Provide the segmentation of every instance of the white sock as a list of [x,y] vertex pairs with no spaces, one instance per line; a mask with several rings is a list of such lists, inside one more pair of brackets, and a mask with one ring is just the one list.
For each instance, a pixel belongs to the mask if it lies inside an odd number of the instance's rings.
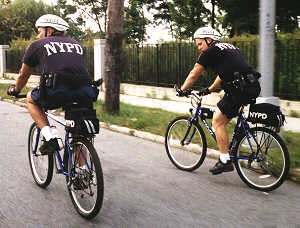
[[83,166],[78,167],[83,170],[86,169],[86,165],[81,165]]
[[41,131],[42,135],[45,137],[46,141],[48,141],[52,138],[54,138],[53,133],[52,135],[51,128],[48,126],[46,126],[42,128]]
[[225,164],[225,162],[226,164],[228,160],[229,162],[230,158],[229,153],[224,154],[222,153],[221,152],[220,157],[221,162]]

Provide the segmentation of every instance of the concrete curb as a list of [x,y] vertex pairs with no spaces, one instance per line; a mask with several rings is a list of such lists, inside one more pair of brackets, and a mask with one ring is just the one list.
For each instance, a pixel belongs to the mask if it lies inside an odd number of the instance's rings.
[[[151,133],[129,128],[111,124],[108,124],[100,121],[100,127],[113,131],[133,136],[140,138],[158,143],[164,144],[166,139],[162,136],[156,135]],[[207,148],[207,154],[206,156],[211,158],[218,159],[219,157],[219,151],[213,149]],[[292,181],[296,181],[298,175],[299,177],[300,175],[300,168],[295,168],[297,169],[290,170],[289,175],[290,173],[290,178]],[[26,104],[19,101],[16,101],[8,99],[2,99],[0,96],[0,100],[10,103],[18,105],[22,107],[27,108]],[[63,112],[62,112],[57,115],[63,116]]]

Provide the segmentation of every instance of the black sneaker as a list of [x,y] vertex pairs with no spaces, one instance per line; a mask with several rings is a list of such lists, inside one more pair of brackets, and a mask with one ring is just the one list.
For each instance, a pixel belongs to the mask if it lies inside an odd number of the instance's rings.
[[58,138],[53,138],[48,141],[45,141],[41,146],[39,149],[42,155],[50,155],[54,153],[54,152],[59,150],[59,145],[57,139]]
[[223,172],[230,172],[234,170],[233,165],[231,160],[228,160],[225,164],[223,163],[219,160],[215,165],[214,167],[209,170],[213,175],[221,174]]

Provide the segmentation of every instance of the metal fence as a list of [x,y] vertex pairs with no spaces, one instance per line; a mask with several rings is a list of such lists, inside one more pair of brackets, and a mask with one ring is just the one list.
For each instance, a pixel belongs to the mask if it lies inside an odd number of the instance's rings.
[[274,95],[284,99],[295,100],[300,100],[300,39],[291,42],[287,41],[285,45],[283,45],[277,42],[276,49],[275,65],[274,80]]
[[[162,44],[138,46],[134,45],[127,45],[124,50],[123,63],[124,70],[121,79],[122,82],[145,85],[168,87],[173,87],[174,84],[182,84],[189,72],[193,67],[198,57],[199,53],[194,43],[182,43],[171,42]],[[274,95],[283,99],[300,100],[300,39],[294,40],[276,41],[275,58],[274,87]],[[257,69],[258,61],[258,41],[236,41],[232,43],[240,49],[251,65]],[[9,49],[6,53],[7,61],[7,72],[18,73],[25,50],[18,51]],[[200,88],[209,85],[215,79],[215,75],[210,70],[202,75],[197,82],[195,88]],[[94,74],[94,50],[92,46],[90,47],[85,47],[86,53],[86,63],[91,76]],[[39,74],[38,68],[35,73]]]
[[[139,84],[146,84],[150,85],[172,87],[175,83],[182,84],[188,74],[193,67],[199,55],[199,52],[194,43],[165,43],[167,44],[147,45],[143,46],[129,45],[125,48],[124,58],[125,64],[124,63],[125,68],[122,77],[122,81],[125,82]],[[239,43],[235,43],[247,57],[250,63],[255,67],[257,66],[257,51],[256,44],[243,42]],[[200,87],[207,85],[215,79],[215,76],[209,69],[199,80],[197,84]]]
[[[167,87],[171,87],[175,84],[182,84],[190,71],[193,67],[199,55],[197,48],[194,43],[167,43],[163,44],[138,46],[134,45],[129,45],[125,48],[124,55],[124,71],[122,75],[122,82]],[[277,40],[276,44],[274,82],[274,95],[285,99],[300,100],[300,40],[292,40],[292,42],[287,41],[283,44]],[[252,41],[233,41],[232,43],[239,48],[248,61],[254,68],[258,69],[258,40]],[[200,77],[196,84],[195,88],[199,88],[207,86],[214,81],[216,75],[209,70]]]
[[26,50],[9,50],[5,52],[6,54],[6,71],[10,73],[18,73],[19,69],[20,70],[22,63],[22,59],[24,55],[25,51]]
[[[165,43],[167,44],[148,45],[144,46],[128,45],[125,49],[124,55],[125,67],[122,77],[122,82],[150,85],[169,87],[174,85],[176,83],[180,84],[183,80],[197,59],[199,53],[191,43]],[[207,74],[205,78],[207,79]]]

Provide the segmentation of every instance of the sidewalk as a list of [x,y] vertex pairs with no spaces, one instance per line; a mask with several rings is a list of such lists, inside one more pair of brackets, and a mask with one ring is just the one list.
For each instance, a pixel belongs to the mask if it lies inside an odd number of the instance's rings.
[[[189,113],[189,109],[192,107],[190,103],[189,102],[185,102],[166,100],[155,99],[142,97],[127,95],[121,94],[120,97],[120,101],[126,103],[134,105],[158,108],[169,111],[178,113],[187,114]],[[297,118],[286,116],[286,122],[284,126],[283,125],[283,130],[296,132],[300,132],[300,118]],[[103,93],[100,93],[99,97],[102,99],[103,97]],[[210,107],[213,108],[215,107]]]

